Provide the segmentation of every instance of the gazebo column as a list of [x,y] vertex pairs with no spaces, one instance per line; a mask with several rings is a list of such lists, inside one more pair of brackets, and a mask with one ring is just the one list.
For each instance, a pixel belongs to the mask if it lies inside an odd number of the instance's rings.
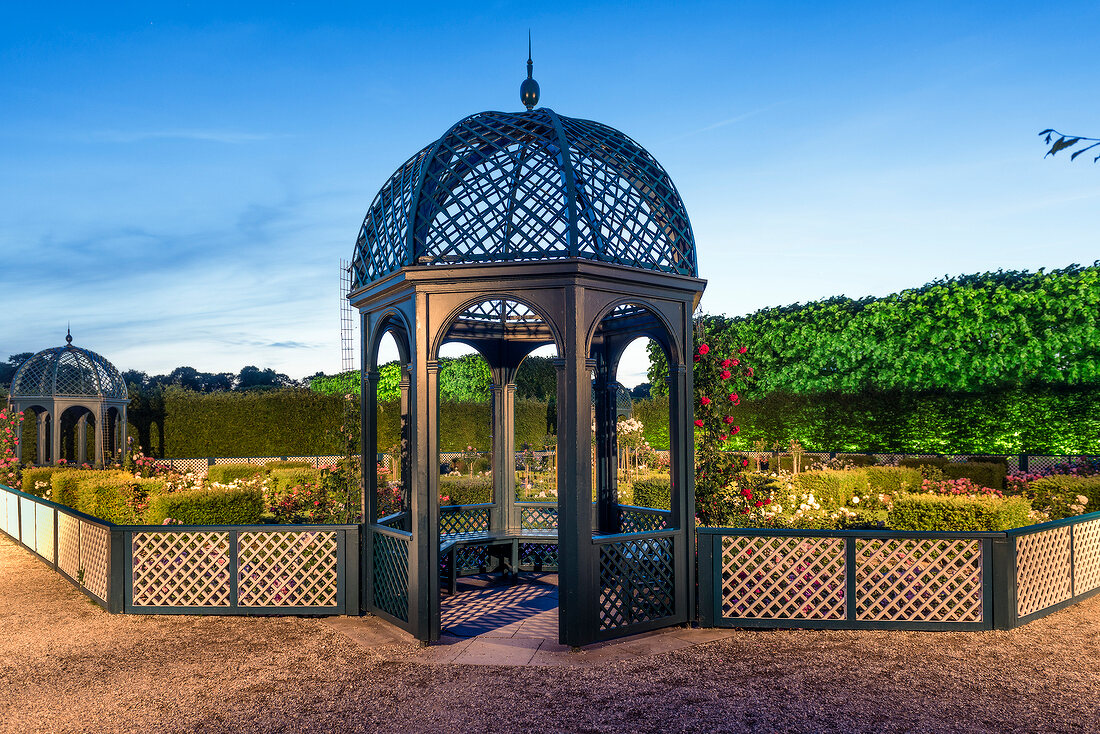
[[[694,475],[694,417],[692,370],[684,364],[670,365],[667,381],[670,405],[669,424],[670,454],[670,525],[689,530],[687,537],[694,538],[695,518]],[[686,610],[689,618],[695,617],[694,601],[695,577],[694,549],[686,547],[685,536],[682,532],[675,536],[676,577],[685,581],[676,585],[676,610]],[[681,357],[687,365],[691,365],[691,354],[687,353]],[[691,342],[687,341],[686,349],[691,349]]]
[[49,413],[42,411],[37,414],[36,460],[37,465],[41,466],[47,464],[48,446],[51,439],[49,431]]
[[373,368],[368,371],[364,370],[361,374],[361,392],[362,410],[361,431],[363,451],[362,461],[363,473],[363,491],[362,504],[364,516],[363,522],[369,524],[376,522],[379,518],[378,513],[378,487],[376,463],[378,450],[377,439],[377,386],[379,379],[379,372]]
[[401,496],[401,507],[405,515],[403,520],[402,529],[411,532],[410,493],[411,484],[409,476],[410,468],[410,389],[411,379],[409,366],[403,364],[401,379],[399,383],[399,437],[398,454],[394,459],[398,462],[394,472],[399,475]]
[[95,449],[95,462],[97,466],[101,466],[105,465],[105,445],[108,440],[109,432],[108,415],[106,410],[101,406],[97,415],[95,429],[96,434]]
[[[439,506],[438,361],[427,359],[428,352],[427,335],[418,329],[415,347],[412,423],[410,433],[416,437],[416,448],[410,473],[411,489],[412,540],[409,549],[409,612],[410,632],[421,641],[437,642],[440,623],[439,574]],[[427,323],[426,304],[417,302],[417,323]]]
[[496,383],[490,386],[492,414],[492,464],[494,495],[490,521],[490,527],[494,530],[506,530],[519,525],[518,519],[515,515],[515,443],[514,439],[515,387],[514,383],[506,384]]
[[597,369],[594,391],[596,401],[595,412],[597,467],[597,526],[600,533],[613,534],[621,531],[621,521],[618,504],[617,470],[618,466],[617,445],[617,384],[613,379],[607,362],[602,362]]
[[120,451],[120,463],[124,463],[129,453],[129,443],[128,429],[129,427],[127,413],[127,408],[124,403],[120,412],[120,441],[119,445]]
[[87,456],[86,444],[87,440],[87,425],[89,414],[85,413],[77,420],[76,431],[76,460],[78,464],[86,464]]
[[564,355],[559,363],[558,396],[558,489],[559,611],[559,639],[564,644],[578,646],[591,642],[599,627],[598,610],[599,579],[592,542],[591,436],[591,382],[585,344],[587,322],[583,320],[583,289],[573,287],[566,291],[564,312],[565,316]]
[[51,419],[50,442],[50,457],[51,463],[56,464],[61,458],[61,417],[65,408],[54,407],[54,414]]
[[[19,462],[22,463],[23,453],[23,432],[24,422],[20,420],[17,425],[16,444],[16,457]],[[20,409],[12,405],[9,401],[8,408],[9,413],[13,411],[18,412]]]

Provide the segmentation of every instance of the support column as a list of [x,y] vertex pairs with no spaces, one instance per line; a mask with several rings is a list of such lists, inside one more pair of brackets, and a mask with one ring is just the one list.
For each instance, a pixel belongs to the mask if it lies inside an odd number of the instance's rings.
[[395,458],[397,465],[394,473],[400,476],[401,508],[405,515],[402,526],[403,530],[410,532],[412,530],[410,489],[411,485],[410,468],[410,403],[411,367],[407,365],[402,365],[402,378],[399,383],[399,405],[400,413],[398,454]]
[[85,413],[77,420],[76,433],[76,443],[77,445],[76,458],[78,464],[84,464],[87,459],[87,452],[86,448],[87,436],[87,421],[89,414]]
[[50,462],[56,465],[61,457],[61,415],[64,411],[59,411],[55,405],[55,415],[51,416],[50,425]]
[[50,441],[49,428],[49,413],[42,411],[36,415],[37,425],[36,452],[36,464],[41,467],[47,463],[48,446]]
[[100,466],[105,466],[105,444],[107,443],[109,434],[109,424],[106,410],[101,406],[98,414],[96,417],[95,465]]
[[[684,364],[670,365],[668,381],[670,403],[669,410],[670,462],[670,522],[683,531],[676,537],[675,574],[676,611],[690,619],[696,618],[695,599],[695,565],[694,560],[695,538],[694,456],[693,390],[691,369]],[[685,364],[691,364],[689,353]],[[690,350],[690,339],[687,346]]]
[[490,386],[492,417],[492,465],[494,493],[490,524],[491,530],[504,530],[518,526],[518,519],[515,515],[515,473],[514,410],[515,385],[497,383]]
[[375,523],[378,519],[377,450],[377,386],[379,379],[379,372],[373,368],[368,371],[364,370],[361,374],[361,422],[363,479],[362,483],[364,520],[368,525]]
[[[415,342],[414,376],[410,392],[412,400],[410,435],[415,437],[415,448],[410,469],[411,489],[410,493],[413,537],[410,547],[409,564],[410,633],[422,641],[433,642],[438,640],[440,623],[439,558],[439,504],[438,361],[428,361],[428,334],[418,327]],[[417,325],[428,323],[427,303],[421,298],[417,301],[416,320]]]
[[127,408],[124,404],[121,410],[121,437],[120,446],[121,450],[120,459],[120,463],[124,463],[129,454],[130,442],[128,432],[129,427],[127,413]]
[[596,400],[595,411],[597,466],[597,483],[598,531],[603,534],[613,534],[621,531],[617,483],[618,477],[617,418],[617,383],[611,379],[608,363],[604,361],[597,369],[594,390]]

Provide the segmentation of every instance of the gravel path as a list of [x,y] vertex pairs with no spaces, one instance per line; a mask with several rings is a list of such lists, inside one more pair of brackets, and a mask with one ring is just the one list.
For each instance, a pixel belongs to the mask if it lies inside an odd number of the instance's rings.
[[366,649],[316,619],[108,615],[28,553],[0,535],[0,732],[55,731],[183,731],[592,732],[707,731],[816,732],[1100,732],[1100,595],[1014,632],[944,633],[808,631],[743,631],[726,640],[661,655],[584,667],[520,668],[420,664],[394,661],[417,653],[413,645]]

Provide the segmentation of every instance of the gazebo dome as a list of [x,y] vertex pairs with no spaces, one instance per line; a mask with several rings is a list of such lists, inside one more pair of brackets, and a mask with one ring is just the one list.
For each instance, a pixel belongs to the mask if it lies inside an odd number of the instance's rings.
[[126,384],[116,367],[102,356],[89,350],[73,346],[69,336],[67,345],[39,351],[22,364],[12,380],[10,398],[90,397],[127,400],[128,394]]
[[597,122],[561,116],[546,107],[519,113],[485,112],[466,117],[403,164],[377,193],[359,232],[353,264],[354,289],[410,265],[447,265],[579,258],[649,270],[697,277],[696,250],[688,215],[669,175],[649,153],[622,132]]

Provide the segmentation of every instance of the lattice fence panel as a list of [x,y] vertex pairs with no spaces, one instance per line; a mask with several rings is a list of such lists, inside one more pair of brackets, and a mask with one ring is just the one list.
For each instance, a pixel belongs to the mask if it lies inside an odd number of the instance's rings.
[[19,497],[21,517],[20,538],[26,546],[32,549],[36,549],[35,532],[36,527],[35,516],[35,503],[30,499],[26,497]]
[[338,605],[339,546],[336,532],[288,532],[258,531],[240,533],[238,537],[238,605],[244,607],[332,607]]
[[490,523],[490,512],[488,508],[477,508],[445,512],[441,510],[439,522],[439,531],[441,535],[449,535],[483,532],[489,531]]
[[859,620],[890,621],[980,622],[984,619],[981,540],[915,539],[856,539],[856,615]]
[[1041,472],[1052,468],[1060,464],[1073,463],[1077,457],[1069,456],[1047,455],[1030,455],[1028,458],[1028,466],[1029,472]]
[[456,569],[459,574],[484,572],[490,569],[490,558],[487,546],[475,545],[473,546],[462,546],[455,549],[455,557]]
[[558,549],[557,544],[519,543],[519,560],[520,566],[525,568],[529,567],[536,571],[558,569]]
[[18,538],[20,533],[19,524],[19,511],[18,507],[19,497],[13,494],[7,494],[6,499],[7,504],[6,509],[6,513],[7,521],[5,530],[12,538]]
[[1074,594],[1079,595],[1100,587],[1100,518],[1072,526],[1074,554]]
[[1070,526],[1020,536],[1016,540],[1017,596],[1017,616],[1022,617],[1069,599],[1071,595],[1070,556]]
[[621,532],[625,533],[638,532],[651,532],[666,529],[668,525],[667,516],[664,512],[649,512],[623,508],[620,515]]
[[836,620],[845,618],[845,593],[846,577],[844,540],[840,538],[726,536],[722,543],[722,617],[753,619],[785,619]]
[[132,537],[133,601],[134,606],[197,607],[225,607],[230,605],[229,533],[225,532],[135,532]]
[[314,457],[315,461],[315,466],[318,467],[332,465],[336,464],[345,457],[338,455],[322,455],[320,456]]
[[199,475],[206,475],[209,463],[207,459],[203,458],[171,459],[156,462],[165,464],[176,470],[186,473],[193,473]]
[[557,529],[558,517],[558,511],[556,507],[523,507],[521,510],[521,529],[544,530],[550,530]]
[[[110,531],[107,527],[80,519],[80,571],[82,571],[82,585],[89,591],[103,600],[107,599],[110,575]],[[81,578],[78,571],[78,581]]]
[[399,620],[408,621],[408,541],[379,533],[374,533],[373,544],[373,593],[374,605]]
[[36,550],[37,554],[52,563],[56,563],[54,536],[54,517],[55,509],[45,505],[35,503],[36,525]]
[[599,618],[601,630],[616,629],[639,623],[675,615],[675,589],[672,538],[641,538],[600,545],[600,583]]
[[80,553],[79,520],[64,512],[58,512],[58,567],[71,578],[76,579],[80,568]]

